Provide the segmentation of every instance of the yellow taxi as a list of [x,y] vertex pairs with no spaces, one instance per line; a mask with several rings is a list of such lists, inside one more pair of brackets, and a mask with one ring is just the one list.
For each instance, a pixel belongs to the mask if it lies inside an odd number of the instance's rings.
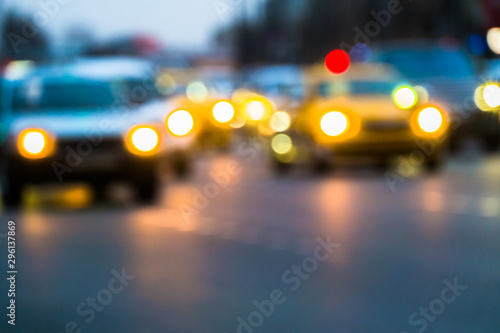
[[292,127],[286,131],[275,133],[271,140],[271,149],[274,166],[280,171],[295,163],[308,162],[318,171],[333,166],[336,158],[356,156],[374,157],[385,168],[394,157],[409,155],[429,170],[437,170],[443,161],[449,126],[449,117],[444,107],[431,102],[424,88],[407,85],[397,70],[387,65],[377,64],[353,64],[347,73],[340,75],[332,75],[322,66],[314,66],[306,71],[306,83],[311,89]]
[[266,138],[274,133],[288,129],[291,120],[295,115],[300,105],[302,105],[304,93],[304,80],[302,68],[292,65],[273,65],[271,66],[259,66],[251,68],[246,76],[246,83],[248,90],[242,89],[237,91],[233,96],[234,103],[237,107],[238,112],[238,116],[242,118],[245,123],[245,132]]
[[176,96],[172,99],[172,109],[166,119],[167,128],[173,135],[186,135],[186,131],[197,137],[198,148],[229,148],[231,141],[231,125],[236,115],[235,107],[230,99],[233,87],[233,83],[229,77],[203,80],[204,74],[198,69],[192,69],[179,72],[167,71],[160,77],[162,85],[170,88]]

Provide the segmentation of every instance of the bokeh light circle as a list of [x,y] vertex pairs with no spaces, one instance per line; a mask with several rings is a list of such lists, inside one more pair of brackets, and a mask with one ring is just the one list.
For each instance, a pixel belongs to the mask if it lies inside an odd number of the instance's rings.
[[274,113],[271,117],[270,121],[270,125],[271,129],[275,132],[283,132],[287,130],[288,130],[291,125],[291,119],[290,115],[286,112],[282,111],[281,111]]
[[29,132],[24,136],[23,143],[24,149],[29,153],[34,155],[42,152],[45,146],[45,138],[43,134],[39,132]]
[[143,152],[148,152],[152,150],[157,146],[159,141],[158,134],[152,128],[148,128],[144,127],[145,128],[140,128],[135,131],[132,135],[132,142],[135,147],[139,150]]
[[278,134],[272,139],[271,146],[274,152],[281,155],[289,153],[293,148],[293,144],[291,139],[288,135],[282,134]]
[[235,115],[235,110],[231,103],[230,103],[226,101],[221,101],[216,104],[215,105],[213,109],[213,115],[216,120],[221,123],[227,123],[233,119]]
[[181,136],[187,135],[194,127],[194,120],[190,113],[184,110],[179,110],[171,114],[167,121],[167,125],[169,129],[174,135]]
[[338,136],[345,132],[348,128],[349,123],[347,117],[342,113],[337,111],[333,111],[326,114],[322,117],[320,124],[322,131],[329,136]]
[[394,94],[394,100],[398,107],[402,109],[408,109],[416,105],[418,100],[417,93],[411,88],[407,87],[404,87],[397,89]]
[[433,107],[428,107],[420,112],[418,117],[418,121],[419,125],[423,131],[429,133],[433,133],[439,130],[443,123],[443,117],[440,111]]
[[327,69],[334,74],[339,75],[345,73],[349,69],[351,61],[348,53],[342,50],[339,49],[332,51],[326,56],[325,63]]
[[488,45],[493,52],[497,54],[500,54],[500,28],[496,27],[495,28],[491,28],[487,33],[487,41]]

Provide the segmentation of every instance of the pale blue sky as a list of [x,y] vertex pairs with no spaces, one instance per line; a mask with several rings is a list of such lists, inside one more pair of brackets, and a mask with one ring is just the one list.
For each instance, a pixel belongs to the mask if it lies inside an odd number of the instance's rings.
[[[46,29],[54,38],[56,42],[61,41],[69,27],[76,26],[83,26],[100,38],[106,38],[121,34],[133,32],[150,33],[158,37],[166,45],[200,50],[210,48],[210,39],[216,29],[241,14],[243,0],[121,0],[63,0],[66,4],[60,5],[58,13],[49,19]],[[42,3],[52,3],[57,0],[3,0],[6,8],[12,7],[20,9],[24,12],[33,13],[42,10]],[[221,17],[217,8],[227,9]],[[253,4],[264,0],[246,0]],[[217,7],[216,2],[221,6]]]

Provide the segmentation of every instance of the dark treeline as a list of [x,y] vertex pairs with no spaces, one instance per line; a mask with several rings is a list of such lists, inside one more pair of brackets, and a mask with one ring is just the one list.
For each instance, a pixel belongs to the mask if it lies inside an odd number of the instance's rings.
[[490,0],[368,0],[269,0],[263,4],[257,19],[243,19],[230,30],[233,35],[238,63],[242,65],[259,62],[277,62],[308,63],[322,59],[327,52],[335,48],[348,48],[358,42],[374,43],[394,39],[425,38],[435,39],[445,36],[451,36],[462,42],[471,33],[485,34],[492,16],[486,9]]

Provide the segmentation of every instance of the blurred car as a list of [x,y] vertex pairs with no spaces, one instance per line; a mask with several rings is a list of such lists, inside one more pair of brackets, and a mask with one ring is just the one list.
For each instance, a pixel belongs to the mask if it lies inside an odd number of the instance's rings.
[[390,66],[379,64],[353,64],[346,74],[335,76],[327,72],[324,66],[315,66],[308,71],[307,80],[311,87],[311,94],[302,106],[301,111],[288,128],[273,135],[270,144],[271,157],[276,171],[281,172],[287,170],[293,164],[309,163],[315,171],[323,171],[335,165],[335,158],[361,156],[374,158],[386,168],[394,157],[414,154],[419,156],[421,164],[430,170],[436,170],[441,166],[445,156],[446,136],[448,129],[448,116],[445,109],[420,97],[418,91],[406,83],[400,73]]
[[4,177],[3,198],[6,205],[20,205],[24,186],[31,183],[77,181],[86,181],[92,185],[97,196],[102,195],[106,185],[114,181],[127,181],[135,188],[138,199],[143,202],[153,202],[160,186],[157,169],[160,164],[177,158],[178,152],[189,151],[193,140],[187,136],[189,124],[182,119],[176,124],[185,131],[175,137],[168,135],[165,129],[165,110],[169,109],[168,100],[155,99],[137,104],[131,103],[128,73],[138,68],[129,64],[123,67],[121,61],[103,60],[83,60],[59,66],[50,66],[39,68],[25,75],[7,75],[3,85],[3,118],[8,126],[4,157]]
[[[248,128],[257,134],[265,136],[272,135],[276,130],[277,125],[280,129],[287,123],[289,118],[295,117],[299,108],[302,104],[305,92],[304,77],[302,68],[294,65],[275,65],[271,66],[255,66],[251,67],[246,70],[246,84],[247,90],[242,91],[236,98],[240,100],[239,105],[240,112],[245,119]],[[284,123],[279,125],[283,119]]]
[[457,140],[463,137],[478,137],[490,151],[500,149],[500,123],[497,111],[484,112],[480,109],[475,101],[475,91],[482,83],[478,79],[471,61],[467,54],[459,49],[447,50],[440,47],[429,47],[429,43],[421,44],[416,42],[411,45],[398,45],[385,47],[380,53],[380,60],[391,64],[395,66],[416,85],[423,86],[437,100],[450,106],[452,144],[456,146]]
[[[494,117],[495,115],[500,116],[500,60],[493,60],[488,63],[487,69],[483,72],[482,76],[485,81],[482,85],[477,88],[475,94],[475,101],[477,106],[483,111],[490,114]],[[493,145],[492,148],[496,148]]]
[[165,70],[160,78],[171,86],[176,95],[173,99],[174,111],[185,111],[192,115],[196,124],[196,139],[199,148],[204,149],[226,149],[230,147],[232,130],[231,123],[235,118],[236,114],[235,108],[230,98],[234,88],[234,84],[233,73],[226,68],[192,68],[188,70]]

